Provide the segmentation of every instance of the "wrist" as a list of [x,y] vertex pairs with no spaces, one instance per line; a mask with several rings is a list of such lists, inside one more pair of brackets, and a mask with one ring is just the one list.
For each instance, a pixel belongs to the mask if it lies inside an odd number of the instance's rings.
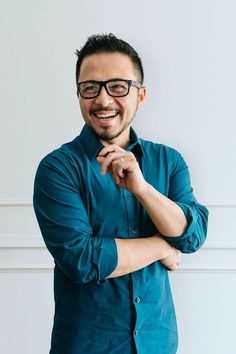
[[159,235],[155,237],[158,239],[158,247],[160,251],[160,260],[166,258],[170,255],[171,249],[172,247],[162,238]]
[[144,180],[144,181],[137,191],[133,193],[136,197],[136,198],[140,200],[148,191],[150,187],[149,183]]

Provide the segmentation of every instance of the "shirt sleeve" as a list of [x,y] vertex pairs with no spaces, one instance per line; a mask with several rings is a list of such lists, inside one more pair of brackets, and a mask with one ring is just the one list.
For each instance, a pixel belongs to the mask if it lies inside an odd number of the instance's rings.
[[207,234],[208,212],[206,207],[198,203],[193,193],[193,190],[191,186],[190,176],[188,167],[182,156],[174,150],[176,155],[176,156],[170,180],[169,197],[172,201],[176,202],[183,211],[188,222],[188,226],[185,232],[180,236],[176,237],[162,236],[166,241],[174,247],[184,253],[192,253],[198,250],[204,242]]
[[97,237],[93,234],[86,208],[81,197],[81,186],[77,185],[74,176],[67,163],[63,162],[60,156],[52,155],[48,154],[40,163],[36,173],[34,189],[33,205],[40,229],[46,245],[60,269],[76,283],[86,283],[91,281],[95,281],[101,283],[114,271],[117,265],[118,259],[116,244],[114,238],[107,238]]

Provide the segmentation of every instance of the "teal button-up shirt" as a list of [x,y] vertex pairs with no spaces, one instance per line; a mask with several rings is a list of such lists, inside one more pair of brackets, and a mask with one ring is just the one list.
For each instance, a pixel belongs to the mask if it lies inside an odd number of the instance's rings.
[[[117,187],[109,173],[104,176],[100,175],[100,165],[95,158],[103,146],[90,128],[86,124],[80,135],[73,140],[47,155],[40,163],[36,174],[34,190],[34,207],[40,228],[47,247],[55,260],[54,281],[55,312],[50,354],[176,354],[178,339],[175,312],[169,282],[167,269],[160,262],[156,262],[136,272],[112,279],[106,279],[117,266],[117,250],[114,238],[136,238],[154,235],[158,231],[140,202],[128,190]],[[178,204],[183,210],[188,221],[188,227],[185,233],[178,237],[163,237],[172,245],[184,253],[190,253],[198,250],[205,240],[208,214],[207,209],[196,201],[191,189],[188,167],[179,152],[162,144],[156,144],[139,138],[131,128],[131,144],[127,149],[135,154],[145,179],[160,192]]]

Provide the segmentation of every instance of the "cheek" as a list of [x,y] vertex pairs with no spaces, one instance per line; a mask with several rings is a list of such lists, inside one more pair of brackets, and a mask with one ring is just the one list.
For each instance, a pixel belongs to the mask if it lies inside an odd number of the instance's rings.
[[132,113],[136,112],[138,105],[138,100],[136,96],[131,98],[133,99],[128,102],[127,103],[126,107],[125,108],[128,114],[134,114]]
[[90,107],[90,106],[89,102],[85,101],[80,101],[80,108],[82,113],[88,114]]
[[137,104],[137,97],[135,96],[131,96],[133,97],[128,97],[130,98],[123,101],[121,107],[122,105],[123,112],[124,112],[129,115],[129,114],[134,112],[136,110]]

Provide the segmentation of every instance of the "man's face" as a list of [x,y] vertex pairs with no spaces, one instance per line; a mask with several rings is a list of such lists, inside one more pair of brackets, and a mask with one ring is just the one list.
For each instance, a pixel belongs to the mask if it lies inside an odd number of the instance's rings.
[[[146,92],[143,86],[140,90],[132,85],[128,95],[124,97],[110,97],[103,86],[102,89],[98,97],[90,99],[85,99],[78,95],[82,114],[85,121],[94,131],[99,136],[101,141],[108,141],[114,143],[118,140],[121,145],[127,143],[129,138],[129,128],[139,106],[143,102]],[[127,55],[120,53],[100,53],[85,57],[80,68],[79,82],[91,80],[100,81],[104,81],[118,78],[122,79],[139,81],[140,79],[138,73],[131,60]]]

